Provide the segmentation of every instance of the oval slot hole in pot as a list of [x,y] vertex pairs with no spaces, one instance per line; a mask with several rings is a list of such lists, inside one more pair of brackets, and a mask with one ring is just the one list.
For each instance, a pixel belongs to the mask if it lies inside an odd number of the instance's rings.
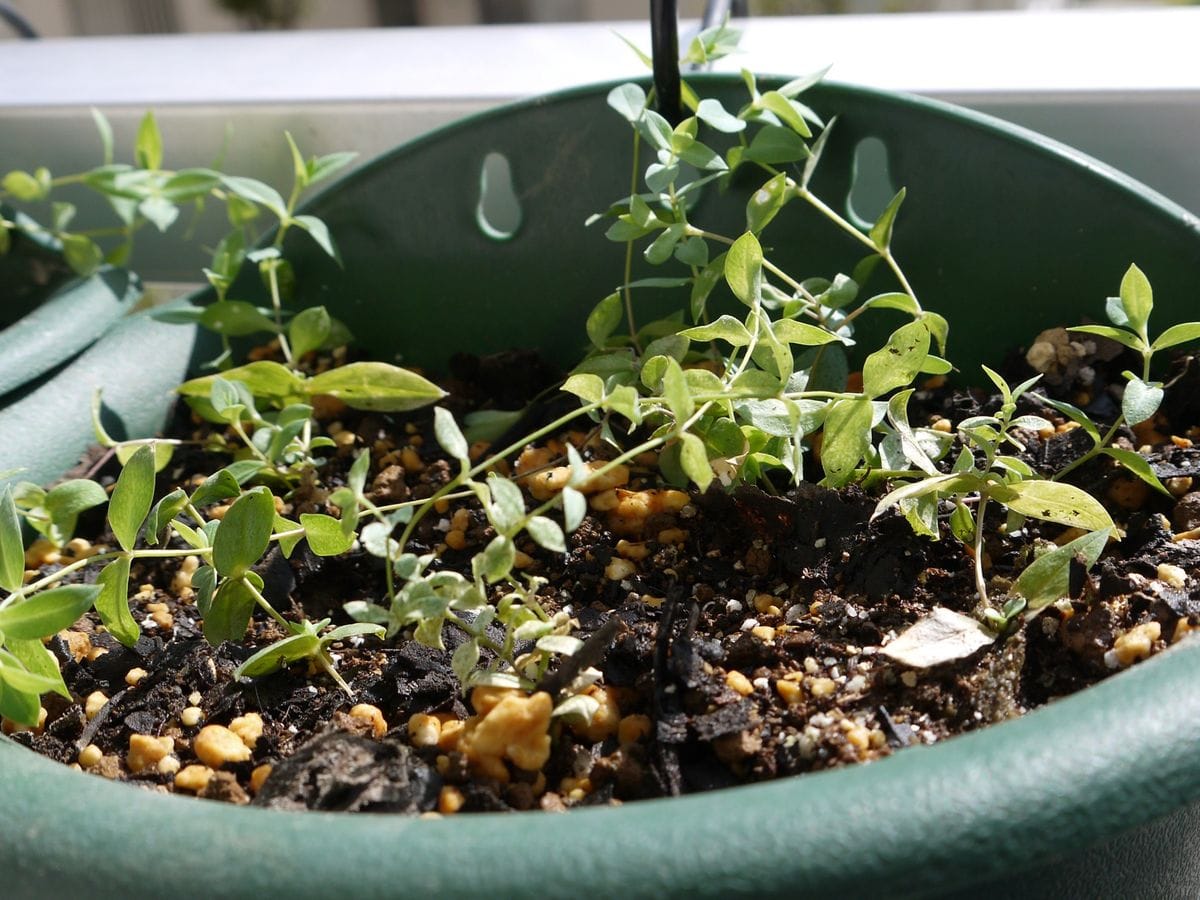
[[512,238],[520,226],[522,219],[522,210],[513,183],[511,166],[506,156],[498,152],[490,152],[484,158],[480,173],[480,188],[479,199],[476,209],[476,220],[481,230],[487,237],[500,241]]
[[851,173],[851,186],[847,200],[847,211],[849,219],[860,228],[867,230],[875,223],[897,192],[890,177],[887,146],[878,137],[868,137],[861,140],[855,148]]

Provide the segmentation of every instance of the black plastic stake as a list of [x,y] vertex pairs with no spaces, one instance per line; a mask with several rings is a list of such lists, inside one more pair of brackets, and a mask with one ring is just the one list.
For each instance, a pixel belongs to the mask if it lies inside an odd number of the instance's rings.
[[657,111],[674,126],[681,122],[681,87],[679,65],[677,6],[676,0],[650,0],[651,43]]

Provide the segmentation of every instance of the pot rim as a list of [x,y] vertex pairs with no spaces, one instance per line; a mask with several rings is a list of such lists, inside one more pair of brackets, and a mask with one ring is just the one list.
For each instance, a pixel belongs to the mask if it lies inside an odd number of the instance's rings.
[[[819,884],[821,892],[883,893],[952,889],[1044,865],[1153,822],[1200,797],[1200,693],[1190,689],[1200,677],[1200,641],[1190,639],[1130,670],[1014,720],[928,747],[915,747],[878,762],[691,796],[557,814],[480,814],[433,821],[380,815],[295,814],[158,796],[76,773],[0,739],[0,796],[8,813],[0,821],[0,864],[31,896],[51,884],[132,897],[162,895],[157,882],[119,853],[125,843],[170,885],[202,884],[215,895],[243,896],[285,888],[291,896],[324,896],[334,883],[359,896],[528,892],[532,884],[544,893],[701,894],[794,892]],[[877,98],[962,122],[1089,171],[1200,235],[1200,220],[1158,193],[1077,151],[1022,128],[938,101],[830,83],[825,93]],[[603,92],[622,81],[586,86],[489,110],[446,125],[377,158],[358,171],[380,167],[416,147],[498,116]],[[737,75],[692,75],[696,84],[735,81]],[[1061,786],[1067,766],[1081,789]]]

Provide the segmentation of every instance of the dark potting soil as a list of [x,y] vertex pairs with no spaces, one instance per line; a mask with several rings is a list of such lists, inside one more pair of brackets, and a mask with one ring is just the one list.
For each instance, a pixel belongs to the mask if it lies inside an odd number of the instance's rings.
[[[1158,419],[1119,440],[1142,451],[1175,496],[1163,497],[1104,458],[1080,469],[1072,480],[1105,500],[1126,533],[1088,575],[1079,566],[1069,596],[965,659],[918,671],[891,661],[880,648],[936,606],[968,614],[978,611],[969,550],[947,533],[938,541],[918,538],[898,513],[869,520],[879,494],[854,486],[835,492],[805,481],[797,486],[714,488],[635,520],[592,508],[560,557],[528,541],[519,544],[521,572],[548,579],[539,597],[549,613],[568,610],[586,647],[537,686],[555,699],[587,665],[602,670],[601,712],[591,725],[554,720],[550,759],[539,771],[481,766],[456,748],[462,722],[477,713],[450,668],[450,653],[462,636],[448,626],[445,653],[406,639],[360,639],[332,648],[354,698],[303,665],[252,681],[231,677],[238,664],[282,632],[257,614],[243,644],[208,645],[180,562],[135,562],[134,613],[145,633],[133,648],[122,647],[90,616],[50,642],[75,700],[47,696],[45,726],[12,737],[51,758],[150,788],[281,808],[412,813],[563,808],[681,794],[874,760],[915,744],[927,744],[1005,720],[1093,683],[1167,646],[1200,621],[1200,491],[1200,448],[1195,448],[1197,365],[1183,358]],[[379,503],[430,496],[451,474],[434,438],[428,410],[405,416],[365,415],[327,405],[318,412],[338,442],[318,487],[306,486],[287,498],[284,515],[327,510],[324,498],[363,449],[374,457],[368,483]],[[274,549],[258,567],[268,597],[288,618],[345,618],[343,603],[385,598],[382,562],[358,549],[338,558],[318,558],[302,542],[288,560]],[[455,360],[449,384],[453,412],[518,406],[553,384],[558,375],[531,354]],[[462,568],[493,535],[476,502],[460,500],[422,521],[410,550],[437,553],[439,566]],[[1109,417],[1117,410],[1108,387],[1124,366],[1099,354],[1047,373],[1045,390]],[[1002,535],[1000,513],[986,548],[986,569],[997,597],[1027,562],[1034,539],[1069,540],[1062,527],[1030,521],[1017,535]],[[203,726],[249,721],[257,714],[263,729],[243,759],[206,769],[193,747]],[[998,398],[931,385],[915,395],[911,420],[923,425],[996,409]],[[1061,424],[1052,435],[1027,434],[1026,461],[1048,474],[1089,447],[1056,413],[1028,400],[1023,408]],[[221,457],[181,451],[159,480],[160,492],[225,464]],[[653,502],[659,477],[654,468],[634,466],[621,496]],[[164,762],[130,761],[131,738],[166,738]],[[581,421],[569,435],[586,455],[602,451]],[[111,482],[116,465],[93,453],[83,466]],[[93,543],[112,542],[93,515]],[[1010,375],[1029,374],[1022,356],[1013,356]],[[203,432],[181,414],[181,437]]]

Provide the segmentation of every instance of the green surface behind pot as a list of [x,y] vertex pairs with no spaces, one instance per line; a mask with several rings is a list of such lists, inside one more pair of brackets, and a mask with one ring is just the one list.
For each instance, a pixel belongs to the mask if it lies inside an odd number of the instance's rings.
[[[1197,798],[1200,794],[1200,647],[1189,644],[1024,719],[868,766],[714,794],[557,816],[478,816],[440,822],[267,813],[151,796],[66,772],[0,741],[0,863],[7,897],[86,891],[93,895],[147,897],[204,892],[213,896],[440,895],[739,893],[853,896],[1023,891],[1030,896],[1195,895],[1200,889]],[[400,148],[318,197],[309,209],[327,219],[346,265],[329,264],[300,234],[290,241],[302,304],[326,303],[380,356],[439,367],[450,353],[534,346],[566,363],[577,355],[587,310],[620,280],[622,250],[581,223],[629,188],[628,131],[605,105],[606,87],[575,91],[486,114]],[[894,246],[924,304],[952,321],[950,356],[963,367],[994,359],[1044,326],[1097,317],[1130,261],[1139,263],[1155,285],[1160,325],[1195,315],[1194,287],[1200,283],[1200,240],[1195,219],[1156,195],[1082,156],[1013,128],[931,102],[827,85],[808,98],[820,113],[841,115],[816,188],[835,205],[846,202],[856,146],[872,136],[887,146],[892,185],[909,187]],[[145,336],[105,338],[93,347],[94,376],[115,394],[130,387],[124,360],[136,345],[148,360],[172,357],[140,377],[126,431],[140,434],[161,414],[192,335],[175,329],[164,350]],[[858,248],[791,205],[768,234],[779,259],[796,272],[831,276],[859,258]],[[509,241],[488,236],[476,221],[479,167],[489,152],[502,152],[511,163],[523,221]],[[708,192],[700,215],[733,234],[742,228],[742,205]],[[63,414],[40,423],[61,446],[85,445],[91,428]],[[638,300],[642,321],[679,300],[647,293]],[[61,398],[89,397],[94,384],[58,378]],[[735,96],[734,81],[712,76],[702,90]],[[258,289],[251,278],[238,288],[243,299]]]

